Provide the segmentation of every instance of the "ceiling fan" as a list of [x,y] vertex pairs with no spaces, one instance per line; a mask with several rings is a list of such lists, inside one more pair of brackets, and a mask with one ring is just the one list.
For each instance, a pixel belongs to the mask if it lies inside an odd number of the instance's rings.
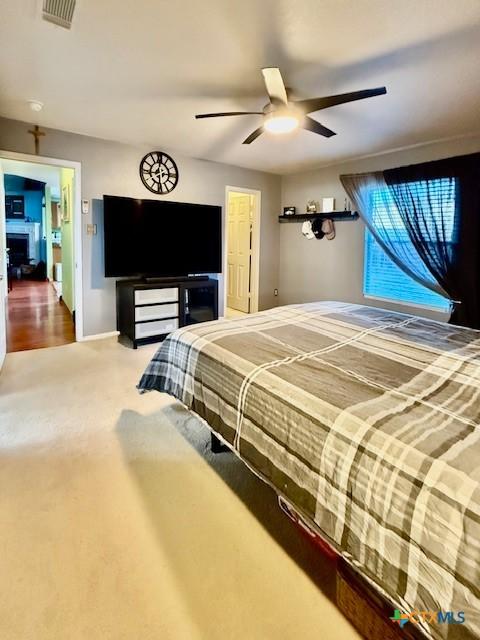
[[249,135],[242,144],[250,144],[255,140],[266,130],[273,133],[287,133],[299,127],[308,130],[325,137],[336,135],[334,132],[307,115],[332,106],[385,94],[387,93],[385,87],[363,90],[331,96],[299,100],[289,100],[289,91],[285,86],[279,68],[275,67],[262,68],[265,85],[270,101],[262,110],[257,112],[239,111],[215,113],[197,114],[195,119],[247,115],[263,115],[263,124]]

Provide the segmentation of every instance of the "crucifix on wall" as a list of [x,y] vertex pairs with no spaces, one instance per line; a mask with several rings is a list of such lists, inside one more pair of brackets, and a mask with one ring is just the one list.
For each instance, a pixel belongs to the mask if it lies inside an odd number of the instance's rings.
[[34,136],[35,148],[35,154],[39,156],[39,147],[40,137],[44,136],[47,134],[45,132],[41,131],[38,125],[35,125],[33,130],[28,130],[28,133],[32,134]]

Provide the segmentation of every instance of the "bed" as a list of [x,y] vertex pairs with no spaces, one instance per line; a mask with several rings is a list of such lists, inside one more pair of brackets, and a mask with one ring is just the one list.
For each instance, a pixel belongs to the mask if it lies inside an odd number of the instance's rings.
[[480,638],[480,332],[377,308],[336,302],[321,302],[280,307],[238,319],[217,321],[182,328],[168,336],[150,362],[138,386],[141,392],[155,390],[170,394],[207,423],[214,433],[283,498],[384,596],[403,612],[451,612],[457,623],[423,622],[424,629],[435,638]]

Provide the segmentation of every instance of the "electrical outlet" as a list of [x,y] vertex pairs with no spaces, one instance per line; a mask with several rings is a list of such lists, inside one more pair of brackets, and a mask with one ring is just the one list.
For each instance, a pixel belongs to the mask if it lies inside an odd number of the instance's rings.
[[278,296],[278,290],[276,287],[274,290],[274,296]]
[[92,236],[97,234],[97,225],[95,224],[87,224],[87,235],[92,235]]

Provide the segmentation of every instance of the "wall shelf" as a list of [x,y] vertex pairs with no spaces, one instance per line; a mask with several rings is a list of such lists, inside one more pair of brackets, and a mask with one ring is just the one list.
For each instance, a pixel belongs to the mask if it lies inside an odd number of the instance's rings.
[[353,221],[358,219],[360,215],[356,212],[348,211],[335,211],[327,213],[309,213],[289,215],[279,215],[279,222],[302,222],[308,220],[312,220],[316,218],[330,219],[336,221]]

